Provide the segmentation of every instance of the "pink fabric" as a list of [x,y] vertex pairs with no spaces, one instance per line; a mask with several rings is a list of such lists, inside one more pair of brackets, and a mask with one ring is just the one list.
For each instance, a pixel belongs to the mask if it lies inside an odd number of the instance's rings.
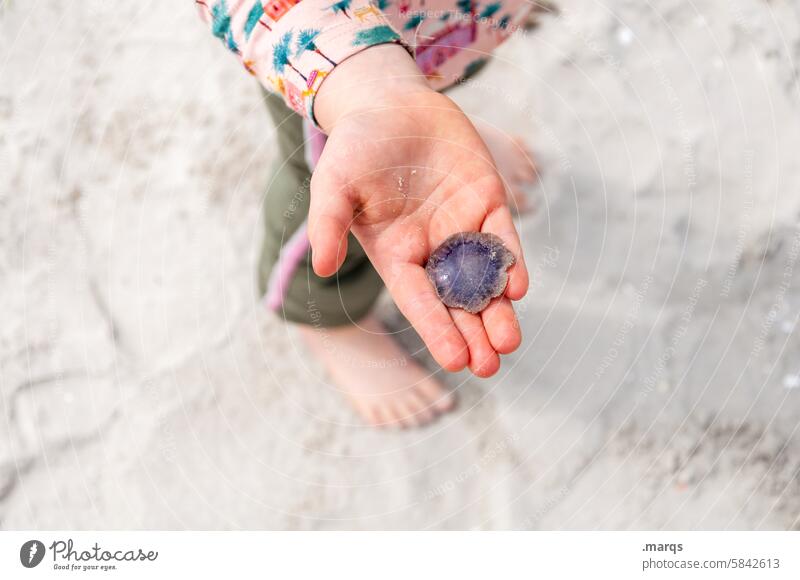
[[[266,304],[270,310],[277,311],[281,309],[291,280],[308,251],[310,246],[307,234],[307,221],[304,221],[299,228],[290,238],[282,248],[277,263],[273,269],[267,285]],[[305,139],[304,154],[308,167],[313,171],[322,153],[327,138],[325,134],[305,119],[303,124]]]
[[271,273],[267,286],[266,305],[270,310],[279,311],[283,304],[289,284],[299,265],[306,255],[310,246],[307,234],[307,221],[303,223],[282,248],[278,260]]
[[321,156],[327,137],[323,132],[307,120],[304,120],[303,126],[305,139],[304,155],[307,165],[312,172],[315,168],[318,161]]
[[196,0],[202,17],[209,23],[214,35],[239,57],[243,64],[268,90],[281,94],[289,106],[313,121],[313,102],[321,84],[335,66],[354,54],[371,46],[392,42],[401,42],[415,54],[418,66],[435,89],[442,89],[456,81],[482,61],[523,22],[533,3],[528,0],[381,0],[374,3],[370,0]]

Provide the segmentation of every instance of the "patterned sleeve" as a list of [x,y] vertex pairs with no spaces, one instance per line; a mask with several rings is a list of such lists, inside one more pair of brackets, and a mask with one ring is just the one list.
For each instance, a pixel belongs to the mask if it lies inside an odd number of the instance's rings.
[[258,79],[267,89],[281,94],[291,108],[314,121],[313,112],[314,97],[324,79],[338,63],[369,46],[400,41],[400,35],[392,28],[382,12],[368,0],[195,0],[203,19],[209,23],[213,34],[222,40],[226,47],[238,55],[246,69]]

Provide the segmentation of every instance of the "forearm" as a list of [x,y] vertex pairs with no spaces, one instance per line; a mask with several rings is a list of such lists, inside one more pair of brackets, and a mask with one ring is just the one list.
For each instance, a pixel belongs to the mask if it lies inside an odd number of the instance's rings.
[[407,94],[415,92],[427,92],[432,90],[411,56],[403,47],[397,44],[386,44],[372,47],[354,55],[337,66],[321,86],[315,100],[314,113],[318,124],[327,133],[344,117],[380,106],[398,94]]

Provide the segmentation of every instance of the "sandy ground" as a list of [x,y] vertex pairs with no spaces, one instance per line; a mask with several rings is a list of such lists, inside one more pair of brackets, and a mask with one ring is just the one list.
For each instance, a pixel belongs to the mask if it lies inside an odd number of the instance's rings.
[[[602,3],[567,0],[532,33],[518,36],[500,49],[495,64],[454,95],[467,111],[527,138],[543,170],[538,213],[519,222],[535,284],[519,310],[526,342],[493,379],[482,381],[460,374],[447,378],[462,400],[458,412],[422,432],[386,433],[366,429],[326,383],[321,367],[302,350],[294,331],[260,309],[253,281],[262,194],[273,152],[272,129],[254,83],[196,20],[190,0],[126,2],[5,1],[0,9],[0,520],[2,528],[220,528],[314,529],[433,528],[455,529],[696,528],[783,529],[800,527],[800,330],[797,326],[800,301],[800,88],[800,9],[796,0],[718,0]],[[402,327],[388,302],[381,314]]]

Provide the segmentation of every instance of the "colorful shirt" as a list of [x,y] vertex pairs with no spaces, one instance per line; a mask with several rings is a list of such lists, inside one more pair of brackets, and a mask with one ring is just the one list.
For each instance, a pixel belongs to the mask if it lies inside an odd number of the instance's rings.
[[262,0],[196,0],[202,17],[210,24],[212,32],[232,51],[238,55],[244,65],[267,89],[280,93],[290,107],[313,121],[313,100],[322,82],[338,63],[367,47],[392,42],[403,43],[414,55],[418,66],[437,90],[455,82],[485,61],[488,54],[514,31],[526,17],[531,5],[527,0],[375,0]]

